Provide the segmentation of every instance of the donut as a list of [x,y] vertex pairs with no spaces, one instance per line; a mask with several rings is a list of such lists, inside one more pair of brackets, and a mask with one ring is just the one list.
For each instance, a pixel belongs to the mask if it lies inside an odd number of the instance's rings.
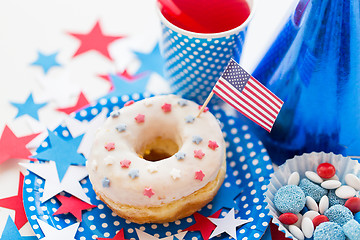
[[200,106],[192,101],[186,100],[174,95],[161,95],[135,102],[131,101],[126,103],[123,108],[113,111],[103,125],[97,131],[90,155],[86,165],[93,188],[98,197],[119,216],[135,223],[160,223],[171,222],[189,216],[204,206],[213,199],[223,182],[226,172],[226,148],[219,122],[207,109],[198,117]]

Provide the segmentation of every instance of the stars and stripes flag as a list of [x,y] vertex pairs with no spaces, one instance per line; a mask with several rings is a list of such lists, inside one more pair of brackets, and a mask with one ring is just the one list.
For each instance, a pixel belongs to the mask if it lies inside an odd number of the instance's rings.
[[244,115],[265,129],[270,132],[280,110],[284,102],[244,70],[235,60],[231,59],[225,70],[213,88],[213,92],[222,99]]

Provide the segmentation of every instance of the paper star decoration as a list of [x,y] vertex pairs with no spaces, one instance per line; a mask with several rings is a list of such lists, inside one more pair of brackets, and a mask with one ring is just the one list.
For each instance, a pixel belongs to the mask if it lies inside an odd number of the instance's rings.
[[20,103],[10,102],[14,107],[18,108],[18,112],[15,118],[17,118],[24,115],[28,115],[33,118],[37,120],[39,120],[38,114],[38,110],[44,107],[47,103],[34,103],[34,102],[32,94],[31,92],[27,99],[24,103]]
[[238,209],[238,207],[235,203],[234,200],[242,191],[243,190],[236,186],[227,187],[223,184],[220,188],[217,194],[214,198],[211,203],[212,205],[212,211],[216,211],[222,208],[226,208],[231,209],[233,208]]
[[39,239],[35,236],[21,236],[15,224],[11,218],[10,215],[7,220],[6,224],[1,236],[0,240],[37,240]]
[[60,230],[56,228],[51,226],[45,222],[41,220],[38,219],[37,221],[41,229],[44,234],[44,237],[39,240],[60,240],[64,239],[69,240],[75,240],[75,236],[78,228],[80,224],[80,222],[78,222]]
[[81,41],[79,48],[78,49],[73,56],[74,57],[75,57],[88,51],[93,50],[94,50],[101,54],[110,60],[112,60],[108,50],[108,46],[114,41],[122,38],[125,36],[115,36],[107,35],[103,34],[99,21],[98,20],[90,32],[86,34],[74,33],[68,33],[71,35]]
[[61,66],[56,60],[56,59],[58,52],[53,53],[48,55],[42,53],[38,51],[38,55],[37,60],[32,63],[31,64],[31,65],[36,66],[40,66],[43,70],[46,75],[47,73],[52,67]]
[[62,180],[69,166],[73,164],[80,165],[85,165],[86,159],[82,155],[77,152],[78,147],[81,141],[82,136],[68,140],[67,141],[58,136],[53,133],[55,132],[48,131],[51,147],[46,149],[45,151],[39,153],[32,157],[44,161],[53,161],[56,163],[56,167],[60,181]]
[[107,97],[118,96],[135,93],[140,92],[146,92],[146,90],[150,77],[149,75],[143,75],[135,80],[131,81],[129,81],[126,79],[120,76],[112,74],[110,74],[110,79],[113,87],[111,91],[105,96]]
[[[131,82],[135,81],[140,78],[144,76],[143,72],[142,74],[140,74],[132,75],[128,73],[126,69],[122,72],[117,72],[112,76],[117,76],[126,81]],[[111,86],[110,90],[113,90],[114,88],[111,78],[111,74],[107,74],[103,75],[100,74],[97,76],[107,81],[111,84]]]
[[74,216],[75,216],[77,220],[82,221],[82,210],[85,210],[97,207],[96,205],[89,204],[73,196],[69,197],[64,196],[60,195],[55,196],[61,203],[62,204],[58,209],[53,215],[57,215],[66,213],[70,213]]
[[97,238],[97,240],[126,240],[128,239],[125,239],[124,234],[124,230],[122,229],[124,228],[120,229],[116,235],[115,234],[114,238]]
[[175,240],[175,238],[179,240],[183,240],[187,232],[188,231],[183,231],[177,234],[163,238],[160,239],[151,235],[136,228],[135,229],[138,236],[139,240]]
[[165,63],[164,59],[161,55],[159,44],[158,42],[150,53],[148,53],[134,52],[141,63],[141,64],[137,72],[138,73],[149,71],[158,73],[160,76],[164,76],[164,72],[163,68]]
[[27,159],[32,155],[30,151],[25,146],[37,136],[39,135],[39,133],[35,134],[33,134],[21,137],[17,137],[7,125],[6,125],[2,133],[0,140],[0,164],[10,159],[16,158]]
[[235,219],[235,216],[234,209],[231,209],[224,218],[221,219],[217,218],[208,218],[211,222],[215,224],[216,226],[215,230],[211,234],[210,238],[214,237],[224,232],[225,232],[230,235],[230,236],[236,240],[237,239],[236,230],[237,227],[247,223],[251,221],[247,220],[243,220],[238,218]]
[[21,229],[25,224],[28,221],[25,212],[23,201],[23,190],[24,174],[20,173],[18,190],[18,194],[14,196],[6,198],[0,199],[0,207],[11,209],[15,211],[15,224],[18,229]]
[[55,110],[66,113],[67,114],[71,114],[71,113],[79,110],[84,107],[89,105],[90,103],[85,96],[83,92],[80,92],[77,102],[74,106],[62,108],[58,108]]
[[[214,224],[206,217],[197,212],[196,211],[193,215],[194,218],[196,223],[193,225],[183,230],[186,231],[200,231],[203,240],[208,240],[212,232],[216,227],[216,225]],[[210,216],[209,217],[213,218],[217,218],[220,216],[221,212],[221,209]]]
[[91,204],[90,199],[86,195],[84,191],[79,182],[86,177],[88,173],[85,167],[81,166],[70,166],[64,177],[60,183],[55,163],[52,161],[45,163],[38,163],[34,164],[28,163],[18,163],[40,177],[45,180],[44,190],[41,198],[41,202],[44,202],[63,191],[68,193],[82,200],[87,203]]

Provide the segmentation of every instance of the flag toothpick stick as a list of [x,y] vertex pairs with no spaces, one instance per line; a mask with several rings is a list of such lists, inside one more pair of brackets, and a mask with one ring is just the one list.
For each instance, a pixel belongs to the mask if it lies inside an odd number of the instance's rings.
[[214,93],[215,92],[211,91],[206,100],[202,106],[197,116],[197,118],[199,117],[207,105],[211,99],[213,97]]

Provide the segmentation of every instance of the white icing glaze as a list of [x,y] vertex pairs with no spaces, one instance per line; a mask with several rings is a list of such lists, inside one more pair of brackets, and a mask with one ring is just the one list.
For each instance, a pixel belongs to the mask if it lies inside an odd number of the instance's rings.
[[[210,112],[204,112],[190,124],[184,119],[189,116],[197,116],[199,109],[196,103],[186,100],[187,106],[182,106],[178,103],[181,98],[173,95],[158,96],[140,101],[121,109],[118,118],[109,117],[104,124],[97,132],[96,137],[87,165],[91,182],[95,190],[105,195],[116,203],[139,206],[156,206],[176,200],[189,195],[203,187],[208,183],[216,178],[225,156],[225,144],[222,133],[217,120]],[[184,159],[178,160],[175,155],[159,161],[154,162],[143,159],[138,156],[137,151],[157,137],[173,140],[179,147],[179,151],[186,154]],[[145,115],[145,122],[137,123],[134,119],[139,113]],[[205,155],[202,159],[194,158],[194,150],[201,150]],[[195,172],[201,170],[205,175],[202,181],[195,179]],[[129,168],[121,167],[120,162],[125,159],[132,161]],[[144,195],[144,188],[151,188],[155,195],[149,197]],[[133,179],[128,174],[133,169],[139,170],[139,176]],[[214,141],[220,146],[214,150],[208,147],[209,140]],[[106,188],[102,187],[102,181],[106,176],[110,181],[110,187]],[[104,146],[111,142],[115,143],[115,150],[107,151]],[[171,105],[171,112],[164,112],[161,107],[166,103]],[[115,129],[120,124],[126,124],[126,130],[121,132]],[[197,144],[192,141],[194,136],[200,136],[203,140]],[[115,159],[109,164],[108,158]]]

